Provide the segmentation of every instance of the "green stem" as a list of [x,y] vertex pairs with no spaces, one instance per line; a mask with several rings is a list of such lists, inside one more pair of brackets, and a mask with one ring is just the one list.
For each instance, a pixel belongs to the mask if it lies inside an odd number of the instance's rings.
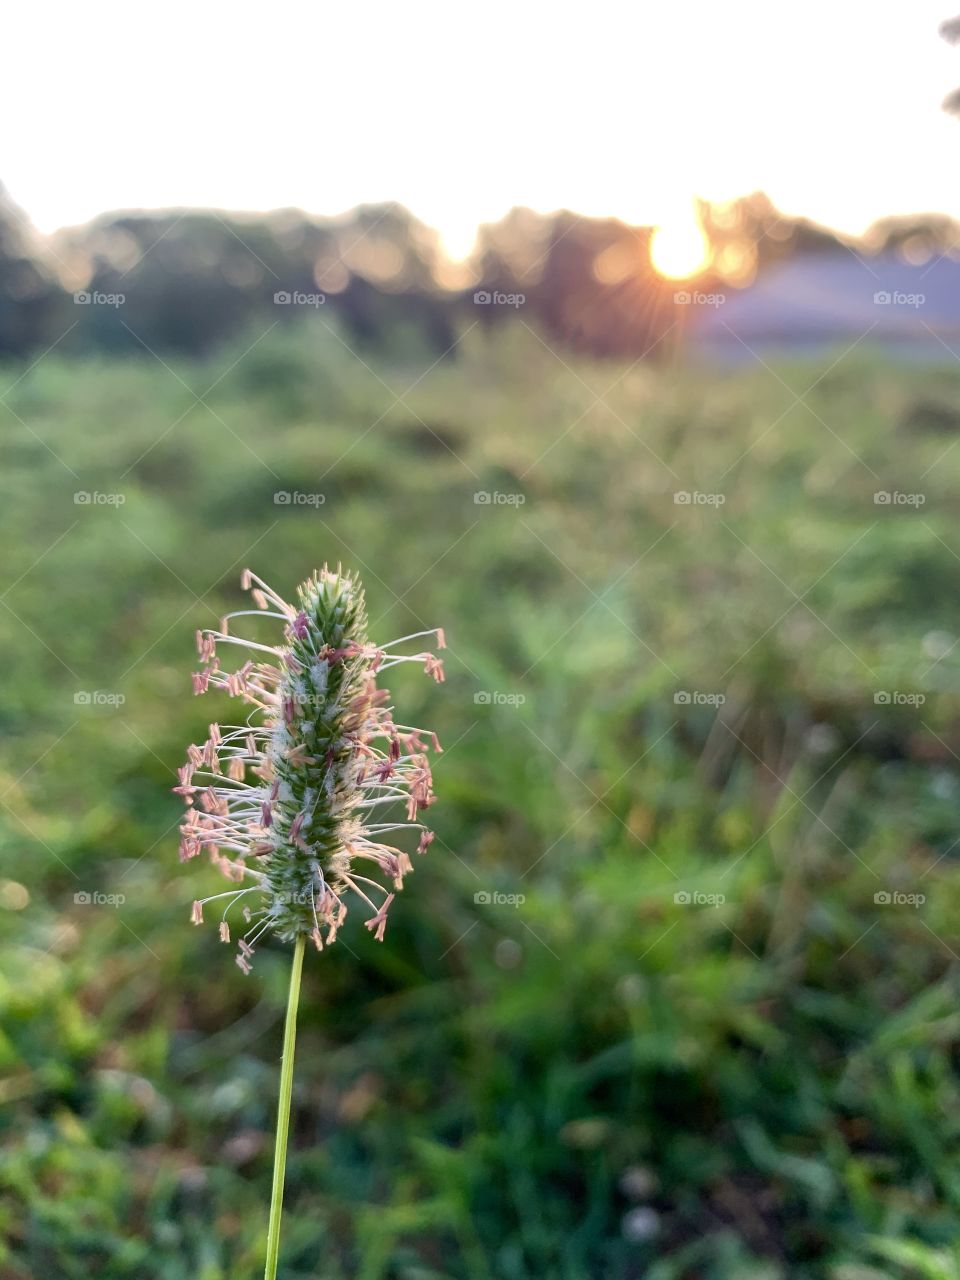
[[302,934],[297,936],[294,947],[284,1033],[279,1102],[277,1120],[274,1167],[267,1244],[265,1280],[276,1280],[280,1245],[280,1230],[293,1080],[297,1012],[299,999],[305,940]]

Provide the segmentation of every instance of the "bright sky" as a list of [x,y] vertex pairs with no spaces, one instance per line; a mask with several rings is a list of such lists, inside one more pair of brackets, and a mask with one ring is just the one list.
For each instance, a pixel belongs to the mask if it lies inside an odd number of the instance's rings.
[[0,180],[43,232],[113,209],[194,205],[247,210],[293,205],[318,214],[336,214],[360,202],[396,199],[441,231],[454,254],[466,253],[478,223],[499,218],[515,203],[668,225],[688,217],[692,195],[721,201],[762,187],[780,207],[856,233],[882,214],[937,209],[960,217],[960,124],[940,112],[941,99],[960,82],[960,51],[938,38],[938,22],[954,13],[949,0],[808,0],[803,4],[762,1],[593,0],[578,6],[517,0],[373,0],[352,4],[289,0],[256,3],[166,0],[162,6],[34,1],[12,6],[4,19],[5,66],[0,81],[0,111],[6,123]]

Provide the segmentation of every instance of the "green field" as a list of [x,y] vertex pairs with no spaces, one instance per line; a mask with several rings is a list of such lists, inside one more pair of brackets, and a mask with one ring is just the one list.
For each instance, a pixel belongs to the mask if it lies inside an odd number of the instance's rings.
[[[306,962],[281,1272],[286,1280],[808,1280],[956,1280],[960,1277],[959,850],[960,486],[960,370],[901,370],[870,354],[730,373],[561,359],[527,329],[467,333],[451,359],[416,351],[359,358],[321,321],[248,339],[209,363],[44,359],[0,375],[2,466],[0,913],[2,936],[0,1275],[5,1280],[254,1280],[261,1272],[288,950],[270,943],[245,978],[212,927],[190,928],[190,900],[223,887],[212,867],[177,862],[175,768],[227,702],[190,695],[194,632],[238,604],[246,564],[286,594],[323,561],[342,562],[364,576],[375,640],[443,624],[449,644],[446,685],[404,672],[390,685],[408,720],[440,731],[434,844],[395,905],[382,947],[351,917],[338,945]],[[924,499],[876,503],[877,491]]]

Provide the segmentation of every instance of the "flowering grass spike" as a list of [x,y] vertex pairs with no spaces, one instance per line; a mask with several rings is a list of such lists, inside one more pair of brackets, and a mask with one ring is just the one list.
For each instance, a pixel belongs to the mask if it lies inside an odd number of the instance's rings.
[[[192,920],[199,925],[207,902],[226,901],[219,937],[230,941],[229,911],[241,901],[248,929],[238,940],[238,965],[248,973],[256,941],[269,931],[289,942],[309,937],[318,949],[333,942],[344,921],[351,892],[370,910],[365,925],[382,941],[389,907],[413,864],[403,848],[388,842],[413,831],[418,854],[434,839],[420,817],[435,799],[426,749],[441,750],[435,734],[395,722],[387,690],[377,686],[378,675],[401,663],[418,663],[437,681],[443,681],[443,664],[431,651],[403,654],[400,645],[431,635],[444,648],[443,630],[420,632],[382,646],[369,642],[363,589],[356,576],[324,567],[298,588],[298,605],[290,605],[248,570],[242,579],[257,608],[228,614],[218,630],[198,631],[197,644],[204,668],[193,676],[195,694],[219,687],[252,707],[244,725],[212,726],[203,746],[191,745],[175,790],[184,797],[188,811],[181,829],[181,859],[192,859],[205,851],[228,879],[244,886],[194,903]],[[269,645],[229,634],[232,619],[259,614],[282,625],[282,642]],[[251,656],[235,671],[221,668],[219,649],[231,646],[245,647]]]

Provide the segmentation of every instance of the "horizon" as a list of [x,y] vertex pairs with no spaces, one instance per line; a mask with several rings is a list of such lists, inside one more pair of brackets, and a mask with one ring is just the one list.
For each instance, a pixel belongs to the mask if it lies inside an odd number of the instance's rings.
[[[425,222],[398,200],[361,203],[332,215],[294,206],[253,209],[177,205],[153,207],[123,207],[102,210],[83,223],[60,227],[51,232],[43,232],[0,182],[0,194],[25,217],[31,231],[42,241],[55,245],[59,237],[82,232],[98,224],[108,225],[126,218],[172,218],[174,222],[192,215],[204,215],[250,223],[284,214],[294,214],[308,221],[346,225],[363,210],[393,207],[405,212],[436,235],[440,259],[453,268],[469,268],[480,247],[479,237],[484,227],[495,226],[497,222],[479,224],[476,239],[466,256],[457,259],[448,253],[440,229]],[[652,231],[651,263],[665,281],[693,279],[716,269],[709,232],[697,221],[695,230],[682,229],[679,238],[657,252],[658,225],[629,223],[611,214],[608,220],[620,222],[626,229]],[[870,246],[870,233],[877,227],[912,226],[947,218],[960,229],[960,217],[939,210],[917,209],[901,213],[881,214],[859,234],[849,233],[802,213],[794,214],[772,206],[785,222],[794,220],[824,232],[836,239],[838,248],[874,256],[885,251]],[[915,256],[891,250],[907,266],[924,267],[934,258],[960,259],[960,236],[957,242],[940,251],[935,246]],[[585,222],[606,220],[566,206],[544,211],[514,204],[501,216],[505,218],[515,211],[531,212],[546,222],[566,215]],[[769,198],[766,192],[753,190],[710,206],[716,212],[753,197]],[[457,273],[439,283],[451,289],[467,287],[474,276],[461,270],[457,284],[452,282]],[[699,265],[691,266],[689,256],[693,251],[691,236],[706,247]],[[673,251],[677,256],[673,264],[669,256]]]

